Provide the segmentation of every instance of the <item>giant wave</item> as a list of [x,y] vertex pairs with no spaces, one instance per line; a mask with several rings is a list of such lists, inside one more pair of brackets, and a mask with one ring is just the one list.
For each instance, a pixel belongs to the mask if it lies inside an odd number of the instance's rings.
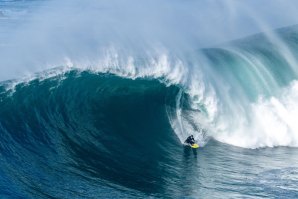
[[[295,149],[298,145],[297,105],[298,97],[298,27],[294,26],[264,32],[233,41],[201,47],[195,36],[185,39],[186,35],[192,35],[196,32],[173,31],[177,27],[169,25],[163,32],[163,23],[149,23],[157,19],[138,14],[145,19],[127,18],[127,22],[132,21],[132,31],[121,26],[118,19],[130,12],[130,6],[123,2],[124,12],[114,16],[114,12],[105,2],[97,4],[98,8],[93,10],[94,0],[84,8],[92,13],[84,17],[85,11],[80,6],[67,1],[57,12],[37,13],[31,25],[20,28],[20,33],[11,37],[14,42],[0,43],[1,66],[9,69],[1,74],[1,79],[8,76],[9,80],[0,82],[0,181],[0,186],[2,197],[81,198],[85,197],[94,198],[99,196],[108,198],[127,197],[182,197],[205,193],[206,197],[215,192],[214,198],[231,197],[243,196],[274,197],[283,192],[283,187],[275,193],[275,178],[268,178],[265,183],[259,183],[269,163],[280,168],[281,163],[270,158],[272,154],[288,160],[290,165],[296,162]],[[184,140],[193,133],[201,147],[199,153],[183,147]],[[96,29],[98,9],[103,10],[98,16],[113,16],[109,21],[100,21],[100,27]],[[8,73],[16,73],[26,69],[29,73],[13,80]],[[296,176],[294,167],[279,171],[271,170],[279,175],[290,173]],[[46,16],[50,18],[47,28],[36,19],[40,16]],[[59,16],[72,16],[73,20],[69,23],[54,17]],[[149,36],[144,33],[157,25],[156,34]],[[143,24],[144,19],[149,26],[137,29],[134,24]],[[294,198],[297,194],[288,190],[292,187],[285,187],[290,197]],[[21,39],[20,35],[27,37],[37,36],[34,40]],[[247,165],[256,167],[255,171],[247,171]],[[288,178],[294,187],[296,183],[295,178]],[[271,150],[267,147],[286,146]],[[165,23],[170,19],[160,15]],[[151,11],[156,5],[148,3]],[[11,29],[7,28],[8,33],[4,38],[9,37]],[[168,3],[163,2],[161,8],[167,7]],[[257,148],[267,148],[263,150],[248,150]],[[60,4],[54,1],[52,8]],[[112,27],[105,25],[115,23]]]

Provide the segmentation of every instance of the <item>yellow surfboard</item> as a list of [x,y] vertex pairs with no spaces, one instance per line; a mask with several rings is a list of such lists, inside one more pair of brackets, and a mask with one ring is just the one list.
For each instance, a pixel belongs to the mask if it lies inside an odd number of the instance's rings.
[[195,143],[196,144],[190,145],[192,149],[193,148],[199,148],[199,145]]

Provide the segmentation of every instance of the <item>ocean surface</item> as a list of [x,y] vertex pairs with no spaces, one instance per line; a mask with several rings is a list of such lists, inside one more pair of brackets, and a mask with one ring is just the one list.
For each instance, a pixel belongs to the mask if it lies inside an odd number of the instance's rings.
[[[116,33],[129,33],[123,27],[115,30],[112,37],[109,33],[110,29],[97,29],[96,23],[103,18],[93,18],[100,9],[103,17],[115,14],[109,3],[91,1],[86,5],[73,0],[57,7],[57,1],[17,1],[1,0],[0,5],[0,150],[0,198],[191,198],[298,198],[298,49],[298,26],[294,25],[253,34],[232,40],[220,42],[209,46],[176,48],[167,44],[181,37],[171,38],[157,48],[141,42],[146,51],[141,46]],[[184,139],[193,134],[200,147],[196,150],[183,145]],[[115,48],[110,42],[115,36],[118,40]],[[108,22],[116,25],[115,18],[107,18]],[[93,17],[83,18],[81,11]],[[86,32],[80,30],[90,26],[94,27]],[[142,35],[135,40],[139,41],[146,36]],[[79,12],[72,16],[73,9]],[[62,15],[69,23],[65,24]]]

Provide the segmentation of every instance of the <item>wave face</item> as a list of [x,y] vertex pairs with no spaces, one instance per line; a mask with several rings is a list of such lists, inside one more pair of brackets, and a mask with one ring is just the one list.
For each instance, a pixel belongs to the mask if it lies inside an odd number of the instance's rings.
[[[169,122],[167,110],[176,108],[176,95],[182,91],[178,86],[167,86],[159,81],[152,79],[128,79],[109,74],[96,74],[88,72],[71,71],[51,78],[32,80],[26,83],[17,84],[13,90],[8,90],[4,83],[1,88],[0,118],[1,140],[1,169],[5,168],[7,175],[18,183],[22,183],[25,190],[29,189],[31,194],[46,197],[48,192],[59,198],[64,196],[66,187],[63,192],[58,186],[65,183],[64,176],[78,176],[90,180],[99,178],[103,181],[108,181],[141,191],[146,193],[156,189],[156,187],[162,188],[163,178],[155,174],[165,172],[172,173],[171,169],[164,170],[165,166],[157,166],[161,160],[167,164],[175,162],[174,154],[181,150],[180,141],[173,131]],[[60,179],[57,185],[50,185],[54,179]],[[109,194],[109,189],[101,189],[101,193]],[[65,180],[70,180],[74,177],[68,177]],[[46,174],[45,170],[51,173]]]

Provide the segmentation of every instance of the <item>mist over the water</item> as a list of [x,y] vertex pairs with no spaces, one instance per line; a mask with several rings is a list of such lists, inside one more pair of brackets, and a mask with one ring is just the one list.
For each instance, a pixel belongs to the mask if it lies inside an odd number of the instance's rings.
[[[6,1],[1,3],[7,6],[15,4],[26,4],[31,5],[20,9],[16,12],[3,8],[1,20],[2,24],[14,17],[15,26],[2,28],[1,34],[6,34],[5,40],[0,41],[0,48],[1,72],[0,79],[6,79],[21,76],[25,73],[68,64],[73,63],[77,67],[91,67],[106,66],[108,58],[109,65],[128,65],[127,57],[155,58],[163,54],[173,54],[177,56],[181,53],[215,45],[258,32],[269,31],[279,27],[297,24],[297,1],[283,1],[239,1],[229,0],[225,1],[213,0],[189,0],[185,1],[177,0],[172,1],[166,0],[158,1],[116,0],[108,1],[104,0],[98,1],[93,0],[83,1],[71,0],[61,1],[54,0],[50,1]],[[116,62],[120,62],[124,60],[125,64]]]

